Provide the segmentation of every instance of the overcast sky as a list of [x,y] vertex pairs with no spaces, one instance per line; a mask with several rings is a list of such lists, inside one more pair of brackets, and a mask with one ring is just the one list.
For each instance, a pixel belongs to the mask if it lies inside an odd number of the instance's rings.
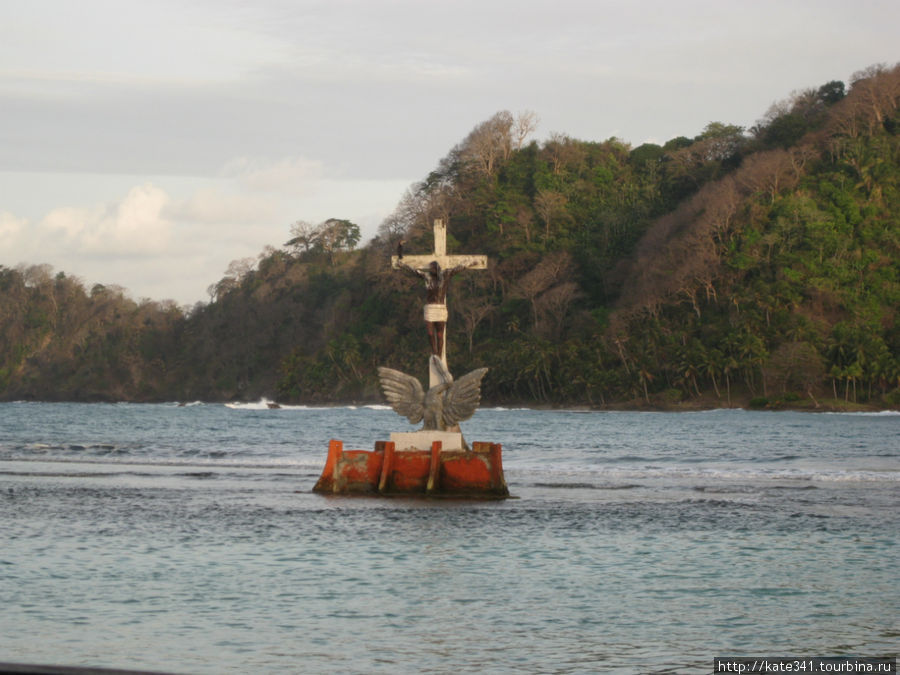
[[122,285],[136,299],[207,301],[206,288],[222,277],[231,260],[258,255],[265,246],[285,243],[292,222],[345,218],[357,223],[368,241],[411,183],[421,179],[477,124],[500,110],[535,112],[539,118],[537,141],[557,132],[596,142],[615,136],[633,145],[698,134],[711,120],[750,126],[776,101],[872,65],[900,61],[898,0],[611,1],[531,0],[0,0],[0,265],[47,263],[86,282]]

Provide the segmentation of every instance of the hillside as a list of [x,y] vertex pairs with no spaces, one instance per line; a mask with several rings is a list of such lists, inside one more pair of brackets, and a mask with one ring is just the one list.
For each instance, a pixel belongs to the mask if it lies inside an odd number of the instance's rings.
[[594,143],[556,134],[544,143],[527,142],[535,120],[502,112],[474,128],[421,182],[412,186],[374,240],[359,250],[353,224],[336,218],[318,225],[296,224],[285,247],[267,249],[251,265],[236,265],[215,286],[214,300],[186,312],[166,303],[133,303],[119,288],[92,287],[42,266],[0,270],[0,397],[75,400],[222,400],[266,396],[284,401],[325,402],[378,399],[375,369],[382,364],[424,376],[426,342],[421,317],[423,290],[418,281],[390,270],[389,259],[401,239],[408,253],[430,251],[433,219],[449,222],[449,251],[489,254],[489,270],[460,274],[451,287],[449,350],[454,373],[486,364],[485,399],[496,402],[580,405],[832,405],[855,402],[882,406],[900,406],[900,221],[900,68],[874,67],[855,75],[848,86],[836,81],[790,96],[750,130],[715,121],[698,136],[632,147],[616,138]]

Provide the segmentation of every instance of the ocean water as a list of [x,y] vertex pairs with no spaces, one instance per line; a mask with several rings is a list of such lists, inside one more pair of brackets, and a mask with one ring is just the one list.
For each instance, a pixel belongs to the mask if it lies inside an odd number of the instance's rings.
[[503,443],[505,475],[515,499],[497,502],[325,497],[310,492],[324,465],[329,437],[361,449],[410,426],[386,407],[270,409],[263,403],[240,405],[0,403],[0,661],[156,670],[177,673],[586,673],[710,673],[713,657],[727,655],[896,656],[900,642],[900,414],[773,413],[724,410],[696,413],[603,413],[482,409],[462,428],[468,439]]

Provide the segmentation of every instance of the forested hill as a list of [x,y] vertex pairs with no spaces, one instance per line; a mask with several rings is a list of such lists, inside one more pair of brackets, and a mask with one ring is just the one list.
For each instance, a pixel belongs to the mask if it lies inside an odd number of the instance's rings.
[[596,143],[554,134],[544,143],[529,142],[535,118],[501,112],[474,128],[421,182],[412,186],[372,242],[358,250],[359,228],[338,218],[316,225],[296,222],[284,247],[267,249],[254,261],[235,264],[212,289],[212,300],[186,312],[170,303],[134,302],[121,289],[99,286],[87,289],[77,280],[43,266],[0,268],[0,398],[8,400],[213,400],[271,398],[286,402],[377,401],[376,367],[383,364],[425,377],[427,341],[421,315],[424,290],[420,281],[390,269],[389,258],[401,239],[408,253],[431,251],[433,219],[445,219],[450,253],[486,253],[490,269],[457,275],[450,289],[449,355],[454,374],[489,365],[484,394],[487,401],[597,405],[835,405],[836,401],[900,407],[900,67],[874,67],[856,74],[847,85],[838,80],[801,92],[772,107],[751,130],[716,121],[698,136],[633,147],[615,138]]

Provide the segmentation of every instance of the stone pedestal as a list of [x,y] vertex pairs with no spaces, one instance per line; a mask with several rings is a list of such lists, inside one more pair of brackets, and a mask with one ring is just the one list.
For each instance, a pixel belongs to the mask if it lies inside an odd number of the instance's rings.
[[395,432],[390,434],[390,440],[394,443],[397,450],[415,449],[420,450],[430,450],[434,441],[441,441],[443,451],[463,450],[462,434],[458,432],[438,431],[418,431],[416,432]]

